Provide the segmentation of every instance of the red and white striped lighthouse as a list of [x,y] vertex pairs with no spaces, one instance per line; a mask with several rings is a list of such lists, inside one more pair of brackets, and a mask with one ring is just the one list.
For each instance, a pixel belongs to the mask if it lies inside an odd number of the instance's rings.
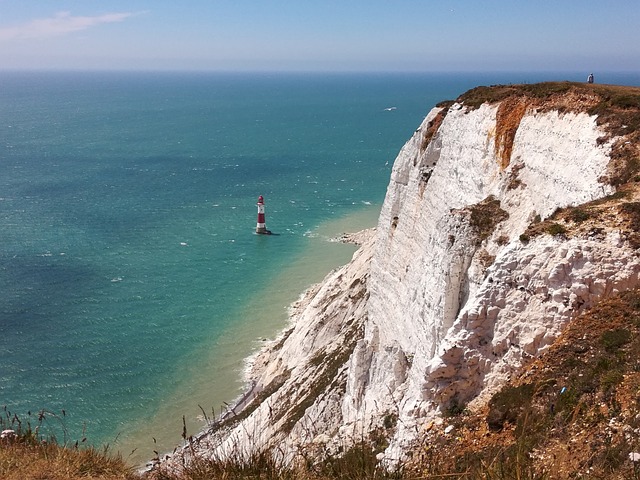
[[258,211],[256,231],[257,234],[267,234],[270,232],[266,228],[265,222],[264,203],[263,195],[259,195],[257,203]]

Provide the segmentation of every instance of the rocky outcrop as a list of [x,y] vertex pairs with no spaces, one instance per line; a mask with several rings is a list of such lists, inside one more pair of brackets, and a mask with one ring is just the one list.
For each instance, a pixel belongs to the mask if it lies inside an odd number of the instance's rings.
[[620,137],[610,133],[587,108],[554,108],[554,101],[565,105],[569,94],[588,100],[591,94],[565,93],[554,100],[517,92],[496,101],[474,104],[470,99],[433,109],[396,158],[376,231],[365,240],[350,264],[329,274],[322,284],[313,287],[292,307],[290,328],[254,358],[249,374],[254,388],[235,412],[195,439],[182,454],[203,456],[238,455],[268,448],[288,461],[303,452],[319,455],[337,450],[374,432],[383,458],[400,458],[419,437],[422,427],[440,419],[448,409],[477,405],[524,363],[549,347],[572,318],[610,294],[633,287],[640,283],[640,263],[626,233],[614,225],[601,225],[584,234],[571,235],[565,227],[535,236],[525,234],[533,223],[550,218],[558,208],[582,205],[615,192],[606,180],[613,146],[620,144]]

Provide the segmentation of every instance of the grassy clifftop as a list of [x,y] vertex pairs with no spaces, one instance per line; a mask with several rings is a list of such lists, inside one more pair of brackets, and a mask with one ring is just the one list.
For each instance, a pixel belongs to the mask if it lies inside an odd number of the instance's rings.
[[485,103],[491,104],[501,102],[497,114],[496,137],[496,155],[502,159],[503,168],[509,164],[512,143],[520,121],[525,113],[534,112],[557,111],[561,113],[584,113],[597,116],[597,122],[607,134],[600,139],[601,143],[616,137],[611,154],[612,162],[608,181],[613,185],[618,186],[628,181],[640,171],[640,87],[635,87],[564,82],[547,82],[535,84],[477,87],[461,95],[456,101],[474,109]]

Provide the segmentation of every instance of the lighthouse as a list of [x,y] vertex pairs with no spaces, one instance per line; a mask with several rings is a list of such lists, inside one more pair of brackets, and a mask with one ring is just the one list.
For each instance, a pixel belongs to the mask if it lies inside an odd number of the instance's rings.
[[259,195],[257,203],[258,211],[256,231],[257,234],[270,234],[271,232],[266,229],[265,223],[264,202],[263,195]]

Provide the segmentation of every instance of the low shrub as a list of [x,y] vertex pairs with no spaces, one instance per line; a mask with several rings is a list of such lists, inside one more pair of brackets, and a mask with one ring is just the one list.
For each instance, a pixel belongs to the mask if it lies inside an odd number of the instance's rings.
[[498,201],[492,194],[481,202],[470,207],[470,224],[477,236],[477,243],[479,244],[491,235],[498,224],[508,218],[508,213],[501,208],[499,199]]
[[512,386],[508,385],[504,387],[492,397],[489,403],[489,411],[487,417],[487,422],[490,429],[495,430],[500,430],[504,427],[505,423],[515,423],[525,410],[530,407],[533,390],[533,385],[528,384],[517,386]]
[[624,345],[630,342],[631,338],[631,333],[626,329],[621,328],[603,332],[600,338],[600,342],[604,347],[607,352],[613,352],[617,350]]
[[554,236],[559,235],[565,235],[567,232],[566,228],[558,223],[554,222],[551,222],[547,227],[547,233]]

